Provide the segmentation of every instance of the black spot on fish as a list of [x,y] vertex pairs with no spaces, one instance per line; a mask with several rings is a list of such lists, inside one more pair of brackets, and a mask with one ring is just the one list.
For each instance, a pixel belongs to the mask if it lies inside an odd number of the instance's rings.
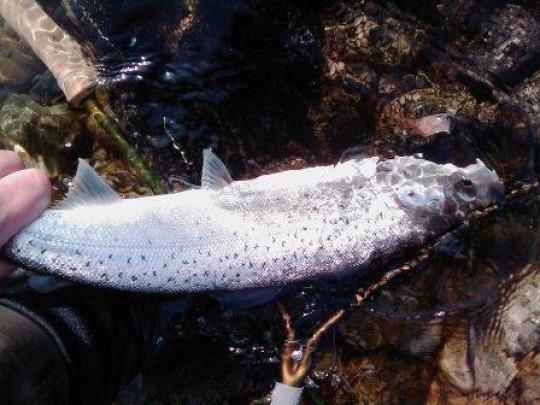
[[189,262],[188,260],[184,260],[183,259],[182,264],[186,265],[190,263]]
[[47,253],[45,252],[48,250],[44,249],[42,251],[41,249],[41,254]]
[[33,240],[29,240],[27,244],[30,246],[33,246]]
[[171,254],[171,259],[174,260],[176,260],[176,254],[174,253]]
[[189,278],[185,278],[187,279],[184,279],[184,283],[188,283],[189,282]]
[[223,273],[222,277],[224,280],[227,276],[227,274],[225,273]]
[[92,262],[86,262],[85,267],[90,267],[91,263]]
[[282,241],[281,246],[284,247],[285,247],[286,243],[285,241]]
[[131,280],[133,281],[137,281],[139,279],[135,276],[131,276]]
[[209,271],[206,271],[202,274],[206,277],[209,276]]
[[267,265],[267,263],[265,262],[262,263],[262,268],[265,268]]
[[143,274],[142,272],[143,276],[147,276],[148,274],[148,272],[143,272]]
[[164,263],[163,266],[164,269],[167,268],[167,263]]
[[70,269],[69,267],[70,271],[74,272],[78,269],[75,267],[70,267]]
[[103,265],[104,264],[103,260],[102,260],[98,261],[99,266],[100,265]]
[[75,250],[75,254],[80,256],[81,254],[82,253],[78,250]]
[[113,255],[111,254],[108,256],[109,260],[113,258]]
[[142,261],[146,261],[146,257],[143,255],[141,255],[141,259]]
[[158,272],[154,271],[152,272],[153,276],[157,277],[157,273]]
[[131,262],[132,258],[130,256],[127,260],[127,263],[130,264],[131,264]]
[[239,278],[240,277],[240,273],[236,273],[236,277]]
[[119,272],[118,274],[118,278],[122,278],[123,276],[123,272]]

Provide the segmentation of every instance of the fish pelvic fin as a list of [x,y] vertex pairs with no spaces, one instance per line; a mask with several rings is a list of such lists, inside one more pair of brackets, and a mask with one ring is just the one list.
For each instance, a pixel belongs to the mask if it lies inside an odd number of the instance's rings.
[[117,202],[122,199],[97,173],[85,160],[79,159],[78,167],[70,189],[65,198],[55,206],[55,209],[69,209],[86,205],[105,205]]
[[233,182],[231,175],[223,162],[209,149],[203,149],[203,164],[201,180],[201,187],[204,189],[209,189],[218,190],[225,187]]

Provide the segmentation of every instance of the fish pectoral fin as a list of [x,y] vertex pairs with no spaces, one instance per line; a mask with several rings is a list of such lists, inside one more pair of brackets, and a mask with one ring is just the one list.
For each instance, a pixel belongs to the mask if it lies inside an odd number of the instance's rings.
[[69,209],[85,205],[105,205],[117,202],[122,199],[95,171],[85,160],[79,158],[79,162],[76,174],[73,179],[71,188],[64,199],[56,205],[55,209]]
[[233,182],[231,175],[223,162],[209,149],[204,149],[203,154],[203,164],[201,180],[201,186],[202,188],[218,190],[228,185]]

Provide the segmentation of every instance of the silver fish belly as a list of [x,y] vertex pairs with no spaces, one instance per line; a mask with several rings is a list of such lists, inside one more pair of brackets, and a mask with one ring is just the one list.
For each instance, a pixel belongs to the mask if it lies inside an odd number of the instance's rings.
[[267,175],[246,181],[233,181],[223,163],[210,150],[205,150],[201,188],[174,194],[123,200],[82,160],[71,189],[64,201],[44,213],[39,219],[15,236],[2,250],[7,256],[25,267],[81,282],[134,291],[157,292],[187,292],[272,287],[325,275],[338,275],[366,267],[377,257],[393,255],[404,248],[422,245],[428,237],[442,233],[472,210],[493,204],[504,189],[500,179],[480,161],[461,169],[451,164],[441,165],[416,157],[402,157],[381,161],[376,157],[350,160],[334,166],[322,166]]

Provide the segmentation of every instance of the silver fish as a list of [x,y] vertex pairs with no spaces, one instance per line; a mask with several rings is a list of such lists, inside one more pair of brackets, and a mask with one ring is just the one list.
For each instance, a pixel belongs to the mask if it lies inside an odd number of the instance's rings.
[[150,292],[186,292],[228,290],[278,286],[320,276],[336,276],[367,268],[374,259],[394,255],[406,247],[419,247],[430,237],[438,235],[466,216],[471,210],[492,205],[503,192],[503,186],[498,176],[480,161],[463,168],[448,164],[442,165],[417,157],[398,157],[382,161],[376,157],[351,159],[333,166],[321,166],[266,175],[248,181],[233,181],[222,161],[209,150],[205,150],[201,188],[174,194],[123,200],[104,182],[86,162],[81,160],[72,187],[64,200],[14,237],[4,248],[4,253],[14,261],[28,268],[76,281],[127,290]]

